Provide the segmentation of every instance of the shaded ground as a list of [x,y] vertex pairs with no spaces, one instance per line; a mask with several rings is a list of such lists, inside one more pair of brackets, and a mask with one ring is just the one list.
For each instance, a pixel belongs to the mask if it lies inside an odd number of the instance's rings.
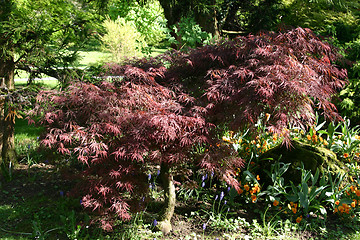
[[[127,226],[125,225],[115,234],[104,233],[91,227],[87,228],[89,224],[89,218],[80,205],[80,199],[67,198],[67,193],[71,190],[75,183],[72,172],[62,169],[58,169],[53,165],[41,163],[34,165],[29,169],[26,165],[20,164],[14,172],[13,181],[6,182],[2,179],[3,186],[0,190],[0,239],[33,239],[36,234],[44,239],[75,239],[76,227],[78,225],[88,229],[79,239],[99,239],[91,236],[108,236],[113,239],[130,239],[120,232]],[[179,200],[173,220],[173,232],[166,237],[156,234],[156,239],[227,239],[224,235],[227,226],[222,226],[224,230],[217,231],[221,226],[214,227],[209,224],[203,231],[204,216],[200,214],[210,210],[210,205],[199,201],[185,204]],[[353,231],[351,224],[339,226],[339,218],[330,215],[328,223],[331,234],[322,239],[346,239],[344,234]],[[150,225],[153,219],[162,207],[161,202],[151,204],[141,219],[145,225]],[[231,231],[232,239],[244,239],[248,236],[253,236],[253,226],[245,226],[243,222],[239,222],[239,227],[235,232]],[[286,239],[321,239],[317,233],[308,231],[292,232],[286,235]],[[248,222],[259,217],[259,213],[251,209],[246,211],[241,207],[232,214]],[[145,236],[154,236],[149,227],[137,227],[136,232],[140,234],[139,239],[149,239]],[[127,225],[131,228],[135,225]],[[284,237],[280,237],[276,239],[284,239]],[[259,204],[259,208],[264,207]],[[274,237],[278,234],[274,232]]]

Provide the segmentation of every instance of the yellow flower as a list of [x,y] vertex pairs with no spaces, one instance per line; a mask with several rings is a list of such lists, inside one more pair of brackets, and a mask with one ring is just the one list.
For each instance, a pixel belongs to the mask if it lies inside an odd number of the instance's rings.
[[356,202],[352,202],[351,205],[351,207],[355,208],[356,204]]
[[302,216],[301,216],[297,218],[296,221],[298,223],[300,223],[302,220]]
[[273,206],[275,206],[279,205],[279,201],[275,200],[273,203]]
[[258,184],[255,184],[253,188],[252,187],[252,191],[253,193],[260,192],[260,188]]
[[325,139],[323,142],[324,147],[325,146],[329,145],[328,144],[328,143]]
[[226,142],[230,141],[230,138],[229,138],[225,136],[224,137],[223,135],[222,140]]

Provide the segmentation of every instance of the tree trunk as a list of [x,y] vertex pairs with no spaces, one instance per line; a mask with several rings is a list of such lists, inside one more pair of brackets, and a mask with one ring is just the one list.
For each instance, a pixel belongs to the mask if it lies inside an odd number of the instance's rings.
[[5,96],[5,94],[7,94],[5,82],[5,78],[1,76],[0,77],[0,165],[2,162],[2,156],[3,140],[5,123],[4,122],[5,117],[4,114]]
[[173,183],[173,177],[170,171],[170,167],[166,163],[162,163],[161,165],[160,174],[160,178],[162,182],[164,193],[164,207],[157,225],[158,230],[162,231],[164,235],[168,234],[172,229],[171,222],[170,222],[174,212],[176,202],[176,198],[175,187]]
[[0,152],[1,150],[0,164],[5,162],[6,166],[9,162],[16,163],[15,142],[14,134],[15,118],[15,113],[13,108],[11,105],[11,100],[8,95],[12,91],[15,89],[14,78],[15,65],[13,57],[8,57],[0,59],[0,73],[1,85],[0,110]]

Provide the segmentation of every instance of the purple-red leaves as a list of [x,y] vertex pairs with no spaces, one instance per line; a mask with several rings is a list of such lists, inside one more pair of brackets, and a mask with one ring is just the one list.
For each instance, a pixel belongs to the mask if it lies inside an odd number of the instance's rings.
[[[339,56],[329,44],[322,42],[308,29],[298,28],[285,33],[264,33],[254,36],[240,37],[232,41],[225,40],[213,45],[191,50],[187,53],[176,51],[170,52],[156,59],[133,60],[125,65],[108,64],[104,75],[111,79],[98,84],[74,83],[64,92],[44,92],[37,97],[42,106],[35,110],[42,114],[42,123],[47,126],[47,134],[42,141],[43,144],[64,153],[76,154],[79,160],[90,167],[85,171],[88,175],[87,194],[83,199],[83,206],[99,211],[105,215],[115,213],[123,219],[129,219],[130,200],[121,193],[126,191],[131,193],[131,198],[140,199],[145,193],[148,186],[145,171],[145,165],[165,163],[179,167],[193,162],[203,168],[220,176],[237,190],[239,184],[234,177],[234,169],[242,166],[243,162],[228,145],[222,143],[216,136],[216,130],[226,125],[235,129],[241,127],[252,127],[261,114],[268,113],[272,116],[267,123],[274,132],[282,133],[289,125],[302,127],[314,121],[314,108],[320,108],[327,117],[341,119],[330,99],[333,94],[346,83],[346,71],[338,68],[334,63]],[[195,146],[201,146],[207,148],[203,155],[194,158],[191,154]],[[104,227],[109,228],[109,222],[105,221]]]

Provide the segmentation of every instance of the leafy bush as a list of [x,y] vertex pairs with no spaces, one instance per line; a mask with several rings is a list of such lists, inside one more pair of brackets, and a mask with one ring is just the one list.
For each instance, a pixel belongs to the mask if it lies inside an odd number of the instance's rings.
[[142,36],[137,30],[133,22],[127,21],[123,18],[119,18],[114,21],[108,18],[103,23],[106,30],[106,34],[100,38],[104,45],[105,49],[111,52],[113,57],[113,60],[118,63],[122,62],[126,57],[134,57],[140,54],[141,50],[145,43]]
[[160,5],[159,1],[147,1],[141,5],[136,1],[128,1],[118,0],[113,2],[110,6],[109,13],[111,19],[115,20],[120,17],[125,19],[125,21],[133,23],[136,29],[141,35],[147,45],[157,45],[166,38],[166,32],[168,31],[166,27],[166,20],[163,14],[163,10]]
[[178,47],[176,48],[180,49],[186,46],[187,47],[193,48],[206,44],[210,43],[213,34],[202,31],[201,27],[196,23],[194,18],[189,16],[187,17],[183,17],[179,23],[177,25],[173,26],[173,30],[178,37],[178,39],[170,38],[170,42],[175,43]]

